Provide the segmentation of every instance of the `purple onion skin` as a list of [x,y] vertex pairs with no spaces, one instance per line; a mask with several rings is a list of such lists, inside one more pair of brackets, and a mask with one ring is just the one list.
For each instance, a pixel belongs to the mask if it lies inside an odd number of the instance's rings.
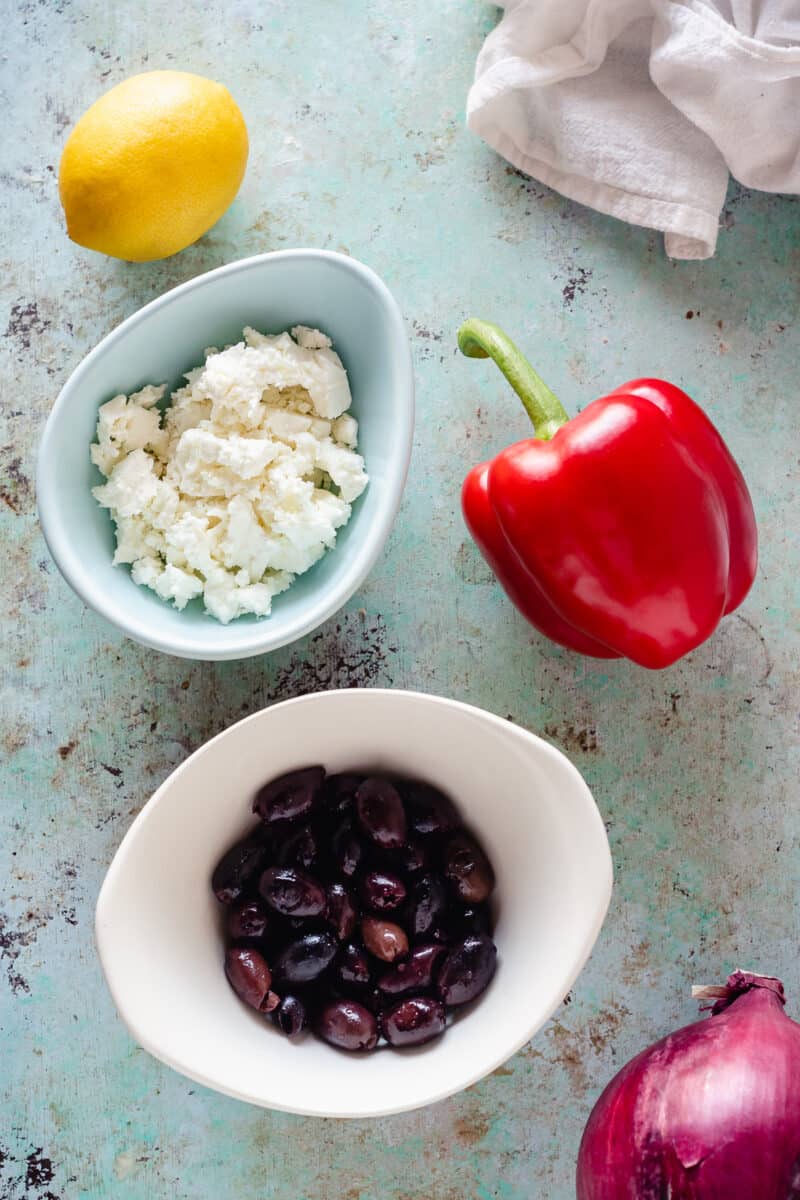
[[737,972],[728,978],[729,996],[714,1005],[713,1015],[667,1036],[631,1060],[608,1085],[592,1111],[581,1142],[577,1170],[577,1200],[779,1200],[800,1200],[800,1026],[783,1012],[783,984],[769,977]]

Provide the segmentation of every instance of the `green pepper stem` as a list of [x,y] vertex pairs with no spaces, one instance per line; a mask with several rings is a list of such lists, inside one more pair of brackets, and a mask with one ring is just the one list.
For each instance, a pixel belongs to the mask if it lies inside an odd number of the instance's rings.
[[512,340],[497,325],[475,318],[466,321],[458,331],[458,344],[462,353],[468,357],[483,358],[490,357],[494,360],[522,401],[534,427],[535,438],[549,441],[561,426],[569,420],[568,414],[554,393],[550,390]]

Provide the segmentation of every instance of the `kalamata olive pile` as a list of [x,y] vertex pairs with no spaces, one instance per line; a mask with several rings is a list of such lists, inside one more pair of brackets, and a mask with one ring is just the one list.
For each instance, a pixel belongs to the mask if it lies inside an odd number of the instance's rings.
[[450,798],[428,784],[396,778],[350,774],[327,775],[320,765],[291,772],[269,782],[257,793],[252,807],[261,824],[223,856],[212,875],[212,888],[218,900],[227,907],[225,973],[239,999],[270,1018],[280,1032],[293,1039],[309,1027],[328,1043],[345,1050],[372,1051],[382,1038],[392,1047],[418,1046],[444,1033],[449,1011],[472,1001],[484,991],[495,973],[497,956],[489,904],[495,872],[479,843],[464,827]]

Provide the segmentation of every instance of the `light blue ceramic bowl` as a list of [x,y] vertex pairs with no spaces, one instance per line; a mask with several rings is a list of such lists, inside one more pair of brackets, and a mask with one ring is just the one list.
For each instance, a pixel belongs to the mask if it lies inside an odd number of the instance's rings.
[[[333,252],[307,249],[275,252],[238,261],[198,277],[166,293],[128,318],[87,355],[63,388],[47,421],[39,452],[37,482],[39,516],[50,551],[64,578],[85,602],[130,637],[147,646],[182,657],[207,660],[236,659],[267,652],[303,636],[335,613],[364,580],[384,545],[399,506],[410,458],[414,411],[410,349],[398,306],[380,278],[362,263]],[[349,374],[353,399],[352,412],[359,422],[359,445],[370,479],[335,547],[276,600],[270,617],[243,617],[225,626],[205,613],[199,600],[180,612],[145,587],[134,585],[127,567],[113,567],[114,535],[110,516],[92,497],[91,488],[103,479],[89,459],[100,405],[116,394],[132,392],[149,382],[178,386],[184,372],[202,362],[204,348],[239,341],[245,324],[272,334],[300,323],[319,328],[330,336]]]

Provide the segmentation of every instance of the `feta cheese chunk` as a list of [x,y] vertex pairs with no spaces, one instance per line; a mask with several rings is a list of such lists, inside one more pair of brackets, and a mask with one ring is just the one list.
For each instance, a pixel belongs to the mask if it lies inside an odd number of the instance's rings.
[[108,481],[105,485],[93,489],[94,496],[102,506],[109,508],[123,519],[143,514],[145,510],[157,497],[159,480],[155,471],[153,459],[140,448],[134,448],[111,469]]
[[362,493],[368,482],[364,469],[363,459],[348,448],[340,445],[328,437],[318,443],[316,465],[330,476],[343,500],[351,502]]
[[303,325],[299,325],[292,328],[291,335],[300,346],[307,349],[320,349],[324,348],[328,349],[332,348],[332,343],[330,339],[320,331]]
[[356,452],[358,425],[348,412],[352,400],[347,375],[326,334],[298,325],[291,332],[268,336],[246,327],[242,341],[222,350],[208,349],[204,364],[187,372],[185,385],[174,391],[163,418],[157,406],[167,389],[152,384],[129,396],[118,395],[100,407],[91,458],[107,481],[92,490],[99,504],[109,509],[116,526],[117,544],[113,563],[130,565],[132,578],[180,608],[201,595],[208,613],[225,623],[247,613],[267,617],[273,598],[335,545],[336,533],[350,518],[352,504],[369,483],[362,457]]
[[100,407],[97,431],[98,443],[91,446],[91,459],[106,478],[128,452],[135,449],[150,449],[156,452],[164,451],[168,434],[160,427],[160,413],[154,406],[161,400],[166,390],[164,386],[157,387],[149,385],[129,397],[120,394]]
[[351,448],[355,448],[357,444],[358,430],[358,423],[349,413],[345,413],[338,418],[332,425],[331,430],[332,435],[335,441],[343,444]]

